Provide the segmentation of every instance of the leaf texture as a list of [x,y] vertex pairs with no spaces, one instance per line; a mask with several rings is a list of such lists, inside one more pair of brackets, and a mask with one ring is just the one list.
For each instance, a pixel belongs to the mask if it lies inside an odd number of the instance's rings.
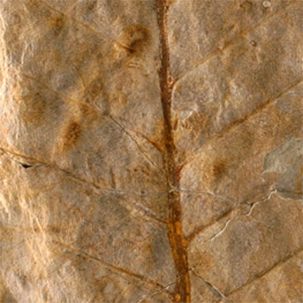
[[0,123],[0,211],[1,261],[0,302],[147,303],[204,303],[301,302],[303,285],[302,132],[303,111],[302,36],[303,5],[301,0],[87,0],[1,0],[0,5],[0,88]]

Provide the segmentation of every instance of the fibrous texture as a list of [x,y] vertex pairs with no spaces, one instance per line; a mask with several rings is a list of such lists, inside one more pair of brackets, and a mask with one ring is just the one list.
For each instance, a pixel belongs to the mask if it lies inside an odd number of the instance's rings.
[[303,209],[302,198],[303,150],[303,111],[302,36],[303,4],[300,0],[0,0],[0,180],[1,184],[0,195],[0,302],[7,303],[100,303],[174,303],[271,303],[303,303]]

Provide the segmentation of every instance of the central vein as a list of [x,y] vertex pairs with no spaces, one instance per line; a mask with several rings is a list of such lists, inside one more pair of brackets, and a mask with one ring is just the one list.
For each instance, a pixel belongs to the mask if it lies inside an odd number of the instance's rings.
[[176,150],[173,136],[171,118],[172,83],[170,72],[169,50],[166,27],[166,20],[168,9],[168,5],[166,0],[156,0],[158,11],[158,20],[160,39],[161,65],[159,71],[159,77],[161,93],[161,100],[164,119],[164,131],[165,151],[163,155],[168,187],[168,211],[169,215],[167,224],[168,230],[168,236],[176,269],[177,281],[174,296],[174,302],[190,303],[190,281],[187,250],[187,243],[182,228],[182,223],[179,185],[180,173],[175,159],[176,155]]

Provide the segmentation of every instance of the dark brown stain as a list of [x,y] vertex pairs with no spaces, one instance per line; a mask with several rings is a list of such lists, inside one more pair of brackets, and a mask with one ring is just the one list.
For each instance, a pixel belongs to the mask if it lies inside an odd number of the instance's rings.
[[55,36],[59,36],[65,26],[65,23],[66,21],[63,15],[61,15],[54,17],[50,22],[50,26],[53,31]]
[[223,159],[222,159],[215,161],[215,162],[212,167],[212,174],[215,179],[218,179],[222,177],[226,171],[227,169],[227,160]]
[[63,136],[63,142],[64,148],[68,148],[75,144],[78,140],[80,136],[81,132],[81,127],[79,123],[74,121],[67,126],[67,127],[65,132]]
[[172,90],[172,81],[170,73],[170,64],[168,42],[166,29],[167,25],[167,12],[169,3],[165,0],[156,0],[158,12],[158,20],[160,39],[160,47],[161,61],[159,71],[158,70],[161,93],[161,101],[164,120],[164,124],[163,139],[165,144],[165,148],[163,155],[164,168],[166,173],[168,192],[167,198],[168,208],[168,218],[167,222],[168,236],[176,271],[177,281],[173,297],[174,302],[190,303],[190,280],[188,260],[187,243],[182,227],[182,219],[179,187],[180,169],[177,164],[176,158],[177,154],[173,136],[173,130],[171,112]]
[[90,2],[87,7],[87,11],[89,11],[89,12],[94,10],[95,9],[97,5],[97,2],[98,1],[94,0]]
[[48,228],[50,232],[55,233],[57,234],[61,232],[61,228],[60,228],[56,226],[49,226]]
[[131,55],[140,55],[146,48],[150,43],[151,36],[149,31],[145,26],[141,25],[133,25],[126,27],[123,29],[123,33],[120,42],[125,46],[125,50]]

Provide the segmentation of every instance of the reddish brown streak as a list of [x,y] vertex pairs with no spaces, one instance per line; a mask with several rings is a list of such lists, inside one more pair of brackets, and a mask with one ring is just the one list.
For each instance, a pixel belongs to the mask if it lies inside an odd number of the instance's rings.
[[167,195],[169,215],[167,226],[168,226],[168,235],[176,270],[177,280],[174,296],[174,302],[190,303],[190,281],[187,250],[187,243],[182,228],[182,223],[180,197],[180,193],[177,189],[179,188],[180,169],[178,167],[175,160],[176,152],[172,130],[171,115],[172,83],[170,72],[169,51],[166,29],[166,19],[168,8],[167,0],[156,0],[158,11],[158,19],[160,39],[161,63],[159,71],[159,77],[161,92],[161,100],[164,119],[164,132],[165,150],[163,154],[167,183],[169,191]]

